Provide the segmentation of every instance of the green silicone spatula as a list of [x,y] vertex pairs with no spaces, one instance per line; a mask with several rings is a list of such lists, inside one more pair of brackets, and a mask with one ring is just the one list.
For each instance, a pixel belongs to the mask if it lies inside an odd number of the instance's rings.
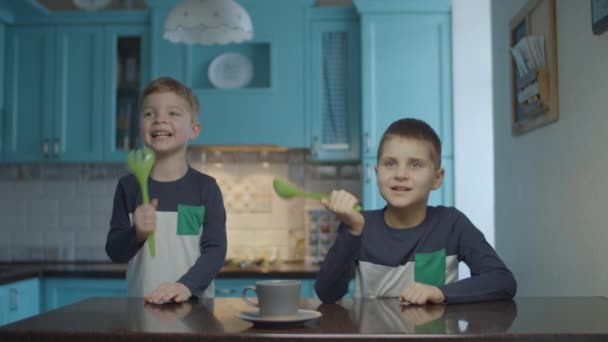
[[[296,197],[305,197],[319,200],[326,199],[330,196],[318,193],[306,192],[301,191],[287,181],[279,177],[275,177],[273,181],[273,187],[277,195],[285,199],[290,199]],[[357,204],[354,209],[358,211],[362,210],[361,205]]]
[[[127,162],[129,168],[135,176],[140,186],[142,193],[142,200],[143,204],[149,204],[148,183],[147,181],[151,170],[155,161],[155,154],[149,147],[144,147],[139,149],[130,151],[128,155]],[[155,256],[155,241],[154,234],[152,233],[147,236],[150,255],[153,257]]]

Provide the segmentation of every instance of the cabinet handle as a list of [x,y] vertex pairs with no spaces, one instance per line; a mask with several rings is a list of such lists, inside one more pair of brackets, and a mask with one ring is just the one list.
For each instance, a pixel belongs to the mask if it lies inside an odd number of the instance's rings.
[[42,148],[43,156],[45,159],[49,157],[49,139],[46,139],[46,137],[43,141]]
[[12,312],[17,311],[17,310],[19,306],[18,294],[19,294],[17,288],[10,288],[9,291],[9,297],[10,295],[9,302],[9,310]]
[[314,157],[317,157],[318,155],[319,144],[319,140],[317,136],[314,136],[313,138],[312,153]]
[[365,151],[366,153],[370,153],[371,151],[371,142],[370,135],[367,131],[365,134],[364,132],[364,137]]
[[59,139],[55,139],[54,141],[53,148],[54,157],[57,158],[59,157]]

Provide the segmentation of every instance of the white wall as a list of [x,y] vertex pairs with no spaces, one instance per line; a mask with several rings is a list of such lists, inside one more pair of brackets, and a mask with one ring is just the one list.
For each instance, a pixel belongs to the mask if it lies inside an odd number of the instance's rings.
[[[467,215],[471,220],[484,234],[490,244],[494,246],[494,192],[492,98],[492,75],[490,0],[453,0],[452,5],[453,98],[454,148],[455,163],[454,168],[454,182],[455,206]],[[460,278],[467,277],[470,273],[465,264],[460,264]]]
[[489,242],[494,246],[494,189],[492,111],[492,87],[491,72],[492,68],[490,18],[490,0],[452,0],[453,56],[453,95],[455,175],[455,206],[465,213],[484,234]]
[[608,182],[605,177],[608,166],[608,152],[606,140],[608,133],[608,33],[601,36],[593,36],[590,26],[590,1],[557,0],[557,37],[560,117],[558,122],[518,137],[511,136],[510,123],[511,116],[508,41],[508,21],[526,2],[521,0],[513,1],[493,0],[492,7],[493,76],[494,99],[496,246],[499,253],[514,272],[519,284],[518,296],[539,295],[608,295],[608,255],[605,251],[608,243],[608,225],[606,219],[608,211]]

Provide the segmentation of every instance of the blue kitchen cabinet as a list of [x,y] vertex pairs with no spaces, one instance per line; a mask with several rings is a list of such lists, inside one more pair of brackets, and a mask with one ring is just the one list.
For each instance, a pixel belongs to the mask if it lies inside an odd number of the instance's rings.
[[446,177],[441,189],[431,193],[430,204],[452,205],[453,201],[453,171],[451,69],[451,38],[450,1],[446,0],[429,2],[415,1],[365,0],[355,0],[354,2],[361,16],[362,72],[362,137],[363,183],[363,207],[367,209],[382,208],[384,202],[377,191],[374,169],[379,141],[383,132],[391,122],[404,117],[410,117],[424,120],[434,128],[442,141],[442,162],[446,170]]
[[[264,279],[250,278],[215,278],[215,295],[217,298],[226,297],[241,297],[241,293],[243,288],[247,286],[253,285],[254,286],[257,281],[260,281]],[[254,291],[249,291],[247,295],[249,298],[255,295]]]
[[[4,158],[4,131],[3,127],[5,114],[4,101],[4,67],[0,67],[0,163]],[[5,44],[5,26],[4,22],[0,19],[0,66],[5,66],[5,58],[4,60],[5,50],[4,48]]]
[[311,11],[310,48],[311,73],[310,89],[311,151],[311,159],[315,161],[355,161],[360,159],[360,133],[361,129],[360,94],[360,39],[358,18],[353,9],[320,7]]
[[56,278],[51,277],[42,279],[43,298],[42,307],[43,312],[55,309],[82,300],[92,297],[125,297],[128,295],[127,284],[126,279],[91,278]]
[[53,113],[53,66],[55,58],[55,48],[54,43],[55,33],[53,27],[43,26],[13,26],[7,28],[5,79],[5,100],[4,152],[5,160],[14,162],[39,161],[49,157],[51,141]]
[[6,25],[11,22],[13,17],[12,13],[7,9],[2,8],[2,5],[0,5],[0,163],[4,158],[4,152],[5,138],[4,131],[5,107],[4,97],[5,81],[5,57],[6,31]]
[[[217,298],[226,297],[241,297],[241,293],[243,288],[250,285],[255,286],[256,281],[268,280],[270,279],[256,278],[215,278],[215,295]],[[314,297],[314,280],[310,279],[298,279],[301,283],[301,298],[309,298]],[[247,296],[251,297],[255,296],[254,291],[248,291]]]
[[39,278],[31,278],[6,285],[3,287],[7,288],[8,300],[8,323],[27,318],[39,314],[40,310],[40,283]]
[[[253,40],[236,44],[217,46],[187,45],[182,43],[171,43],[161,37],[166,17],[175,5],[175,1],[147,0],[151,21],[151,77],[172,76],[185,83],[193,89],[201,104],[200,120],[202,129],[200,135],[190,145],[276,145],[291,148],[308,148],[310,144],[310,125],[306,109],[308,105],[304,97],[306,86],[304,82],[307,64],[306,57],[307,21],[306,8],[314,6],[314,0],[265,0],[240,0],[239,4],[247,10],[254,25],[255,33]],[[253,77],[250,83],[238,89],[217,89],[210,80],[209,73],[215,59],[229,52],[239,53],[249,59],[253,67]]]
[[0,286],[0,326],[1,326],[8,323],[8,291],[6,287],[1,285]]
[[93,161],[100,160],[102,155],[102,98],[98,95],[102,92],[101,82],[93,81],[102,79],[103,30],[92,26],[70,25],[63,26],[49,25],[15,25],[7,29],[7,77],[6,95],[5,160],[15,162],[60,161]]
[[32,278],[11,283],[0,286],[0,325],[7,324],[36,315],[40,312],[40,287],[38,278]]

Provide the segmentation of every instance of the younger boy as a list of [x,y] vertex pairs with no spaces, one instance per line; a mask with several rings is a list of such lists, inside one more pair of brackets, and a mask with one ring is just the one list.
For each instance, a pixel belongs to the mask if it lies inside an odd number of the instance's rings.
[[[172,78],[163,77],[150,82],[142,92],[140,132],[143,143],[155,152],[156,159],[148,180],[150,204],[142,205],[141,190],[134,175],[130,174],[120,179],[115,193],[113,209],[106,245],[106,253],[115,262],[128,262],[127,276],[129,296],[143,297],[147,303],[163,304],[170,301],[183,302],[192,297],[214,297],[214,279],[224,262],[226,251],[226,216],[221,192],[214,179],[191,168],[186,161],[186,150],[188,141],[197,137],[201,128],[198,121],[199,103],[191,90]],[[152,258],[146,245],[146,237],[151,233],[155,233],[156,255]]]
[[[317,278],[315,289],[320,299],[326,303],[336,302],[346,294],[351,276],[355,272],[355,297],[398,297],[403,301],[414,304],[474,302],[512,298],[516,291],[516,283],[512,274],[485,239],[483,235],[468,219],[465,215],[453,207],[427,206],[430,191],[440,188],[445,173],[441,166],[441,143],[435,131],[425,122],[414,119],[402,119],[392,123],[384,133],[379,144],[376,169],[378,189],[388,205],[383,209],[358,212],[353,209],[358,200],[351,194],[343,190],[332,192],[330,198],[322,202],[327,208],[335,213],[341,222],[337,239],[328,252]],[[462,260],[470,267],[472,277],[458,281],[458,264]]]

